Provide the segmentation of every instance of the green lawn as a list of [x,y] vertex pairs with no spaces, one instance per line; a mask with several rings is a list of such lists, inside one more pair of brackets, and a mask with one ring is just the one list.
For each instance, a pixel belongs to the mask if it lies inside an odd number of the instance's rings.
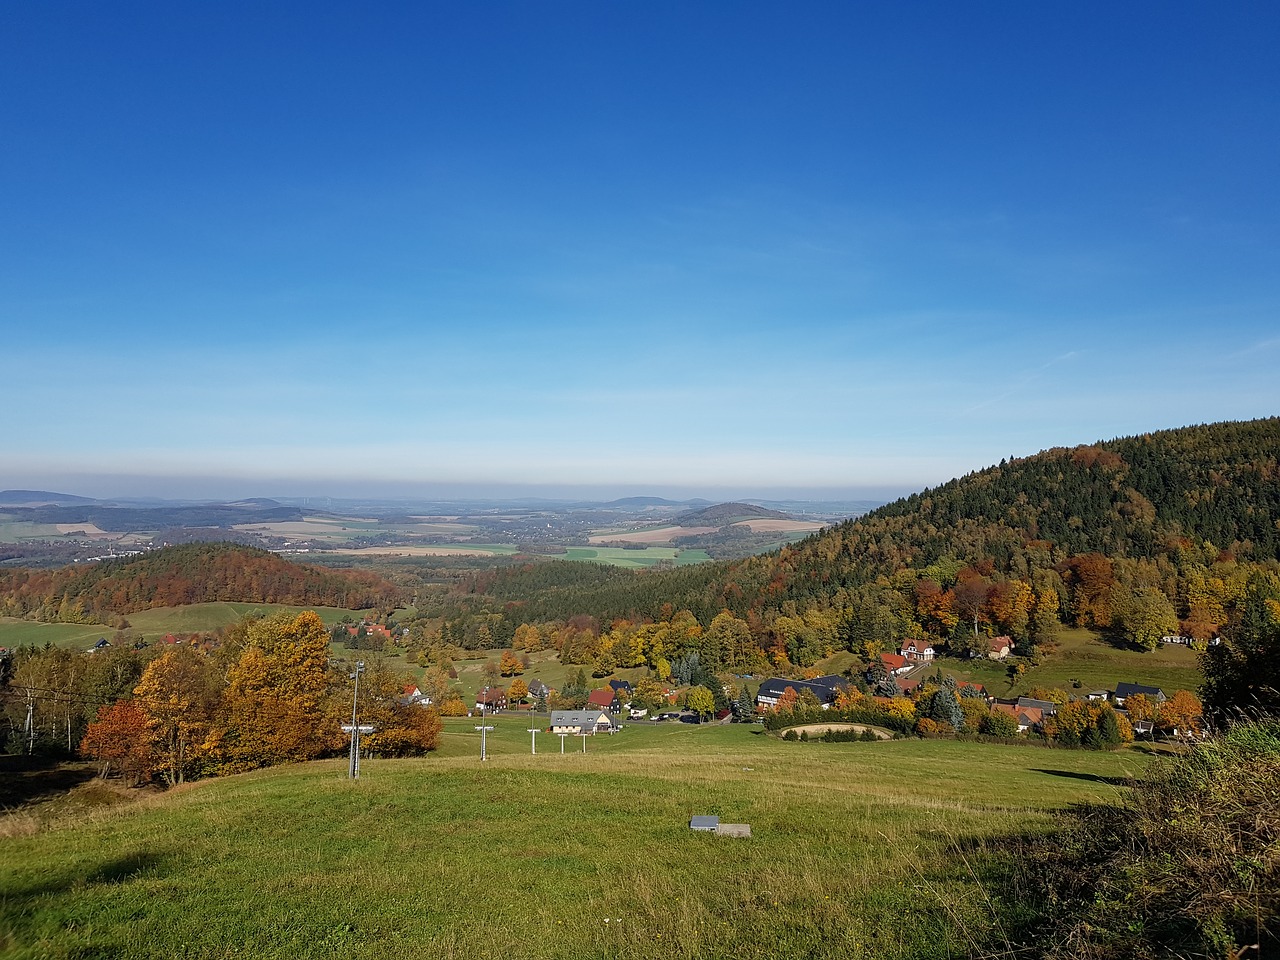
[[[0,958],[382,958],[394,956],[497,958],[939,958],[966,954],[993,934],[992,906],[977,878],[995,882],[987,850],[1003,834],[1047,826],[1055,809],[1077,801],[1114,798],[1120,789],[1105,782],[1140,770],[1141,756],[913,740],[868,744],[786,744],[751,726],[630,725],[616,736],[566,743],[544,733],[531,756],[528,718],[499,716],[482,765],[473,721],[450,721],[439,753],[423,760],[364,762],[360,782],[347,781],[341,759],[194,784],[128,807],[25,835],[18,822],[0,845]],[[752,839],[728,839],[686,829],[694,813],[752,825]]]
[[1197,690],[1202,678],[1195,651],[1173,644],[1148,653],[1113,646],[1096,633],[1083,629],[1065,629],[1060,634],[1057,649],[1044,654],[1040,666],[1030,669],[1012,685],[1007,676],[1008,664],[989,660],[968,661],[945,659],[939,661],[942,670],[961,679],[984,684],[992,695],[1004,696],[1020,694],[1034,686],[1057,687],[1077,695],[1096,689],[1114,689],[1117,682],[1130,681],[1161,687],[1169,694],[1178,689]]

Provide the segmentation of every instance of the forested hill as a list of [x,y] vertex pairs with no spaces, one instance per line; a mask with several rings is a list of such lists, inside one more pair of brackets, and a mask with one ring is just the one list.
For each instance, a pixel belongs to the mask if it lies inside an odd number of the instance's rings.
[[1201,642],[1229,632],[1259,574],[1280,591],[1280,418],[1177,429],[1068,449],[1060,448],[1004,463],[895,502],[770,554],[739,561],[629,576],[524,567],[473,583],[474,598],[509,603],[503,618],[560,619],[586,613],[607,624],[613,618],[664,620],[674,610],[689,610],[705,628],[722,609],[740,619],[759,649],[785,653],[794,665],[808,665],[825,649],[895,643],[904,637],[934,637],[961,652],[994,636],[1011,635],[1025,651],[1064,624],[1111,630],[1142,647],[1159,643],[1160,636],[1178,633]]
[[751,504],[734,502],[719,504],[695,511],[686,512],[674,518],[678,524],[685,527],[704,526],[722,526],[749,519],[792,519],[788,514]]
[[1254,421],[1189,427],[1068,449],[1059,448],[996,466],[890,504],[826,535],[840,539],[857,528],[892,549],[893,532],[907,533],[902,545],[914,560],[957,552],[967,546],[956,541],[956,527],[984,527],[998,538],[1006,531],[1024,540],[1043,540],[1071,553],[1096,551],[1112,556],[1154,557],[1182,538],[1205,539],[1244,560],[1280,558],[1280,417]]
[[725,597],[728,605],[765,620],[781,606],[838,612],[849,642],[926,634],[941,637],[1003,633],[1031,640],[1060,623],[1112,629],[1145,646],[1161,631],[1208,639],[1226,628],[1252,574],[1265,567],[1274,575],[1280,553],[1280,417],[1262,420],[1188,427],[1068,449],[1059,448],[1001,464],[890,504],[770,555],[747,560],[725,569],[711,591]]
[[0,569],[0,615],[69,622],[94,622],[143,609],[216,601],[231,601],[343,607],[353,609],[394,605],[401,599],[397,587],[370,573],[323,570],[291,562],[267,551],[228,543],[201,543],[169,547],[139,556],[49,570]]

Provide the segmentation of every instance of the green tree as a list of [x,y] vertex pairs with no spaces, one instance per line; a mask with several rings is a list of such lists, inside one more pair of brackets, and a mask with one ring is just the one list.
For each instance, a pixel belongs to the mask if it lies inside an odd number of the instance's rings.
[[1134,591],[1131,597],[1125,598],[1119,603],[1122,629],[1126,638],[1143,649],[1152,651],[1158,648],[1162,637],[1177,633],[1179,628],[1178,618],[1172,604],[1162,590],[1151,587],[1143,587]]
[[694,686],[689,689],[686,696],[686,702],[688,709],[698,715],[700,721],[708,718],[715,712],[715,699],[711,691],[701,686]]

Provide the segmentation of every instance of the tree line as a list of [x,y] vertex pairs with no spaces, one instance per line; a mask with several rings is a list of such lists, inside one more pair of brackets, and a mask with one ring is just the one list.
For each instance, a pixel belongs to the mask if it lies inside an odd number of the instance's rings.
[[[283,614],[261,619],[247,618],[228,630],[210,651],[189,642],[141,649],[108,648],[90,655],[53,647],[19,649],[6,663],[5,692],[6,748],[11,752],[50,751],[77,754],[99,761],[103,775],[120,775],[133,784],[158,779],[171,785],[195,778],[336,755],[345,750],[346,736],[339,727],[352,716],[352,687],[348,674],[329,660],[329,634],[319,616],[309,611],[295,616]],[[372,754],[390,756],[416,755],[435,748],[441,727],[438,711],[405,702],[404,689],[409,680],[375,659],[361,678],[358,709],[361,721],[376,726],[361,742]]]

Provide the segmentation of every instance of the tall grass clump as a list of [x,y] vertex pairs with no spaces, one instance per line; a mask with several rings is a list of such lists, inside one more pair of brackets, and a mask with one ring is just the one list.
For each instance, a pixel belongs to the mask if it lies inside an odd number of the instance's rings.
[[[1092,960],[1096,958],[1270,957],[1280,952],[1280,721],[1268,720],[1238,725],[1218,738],[1195,746],[1187,754],[1150,765],[1126,801],[1118,805],[1078,807],[1054,836],[1031,843],[1020,859],[1015,881],[1020,902],[1031,905],[1035,916],[1018,940],[1029,945],[1025,952],[1058,960]],[[1011,954],[1023,953],[1015,944],[1005,944]]]

